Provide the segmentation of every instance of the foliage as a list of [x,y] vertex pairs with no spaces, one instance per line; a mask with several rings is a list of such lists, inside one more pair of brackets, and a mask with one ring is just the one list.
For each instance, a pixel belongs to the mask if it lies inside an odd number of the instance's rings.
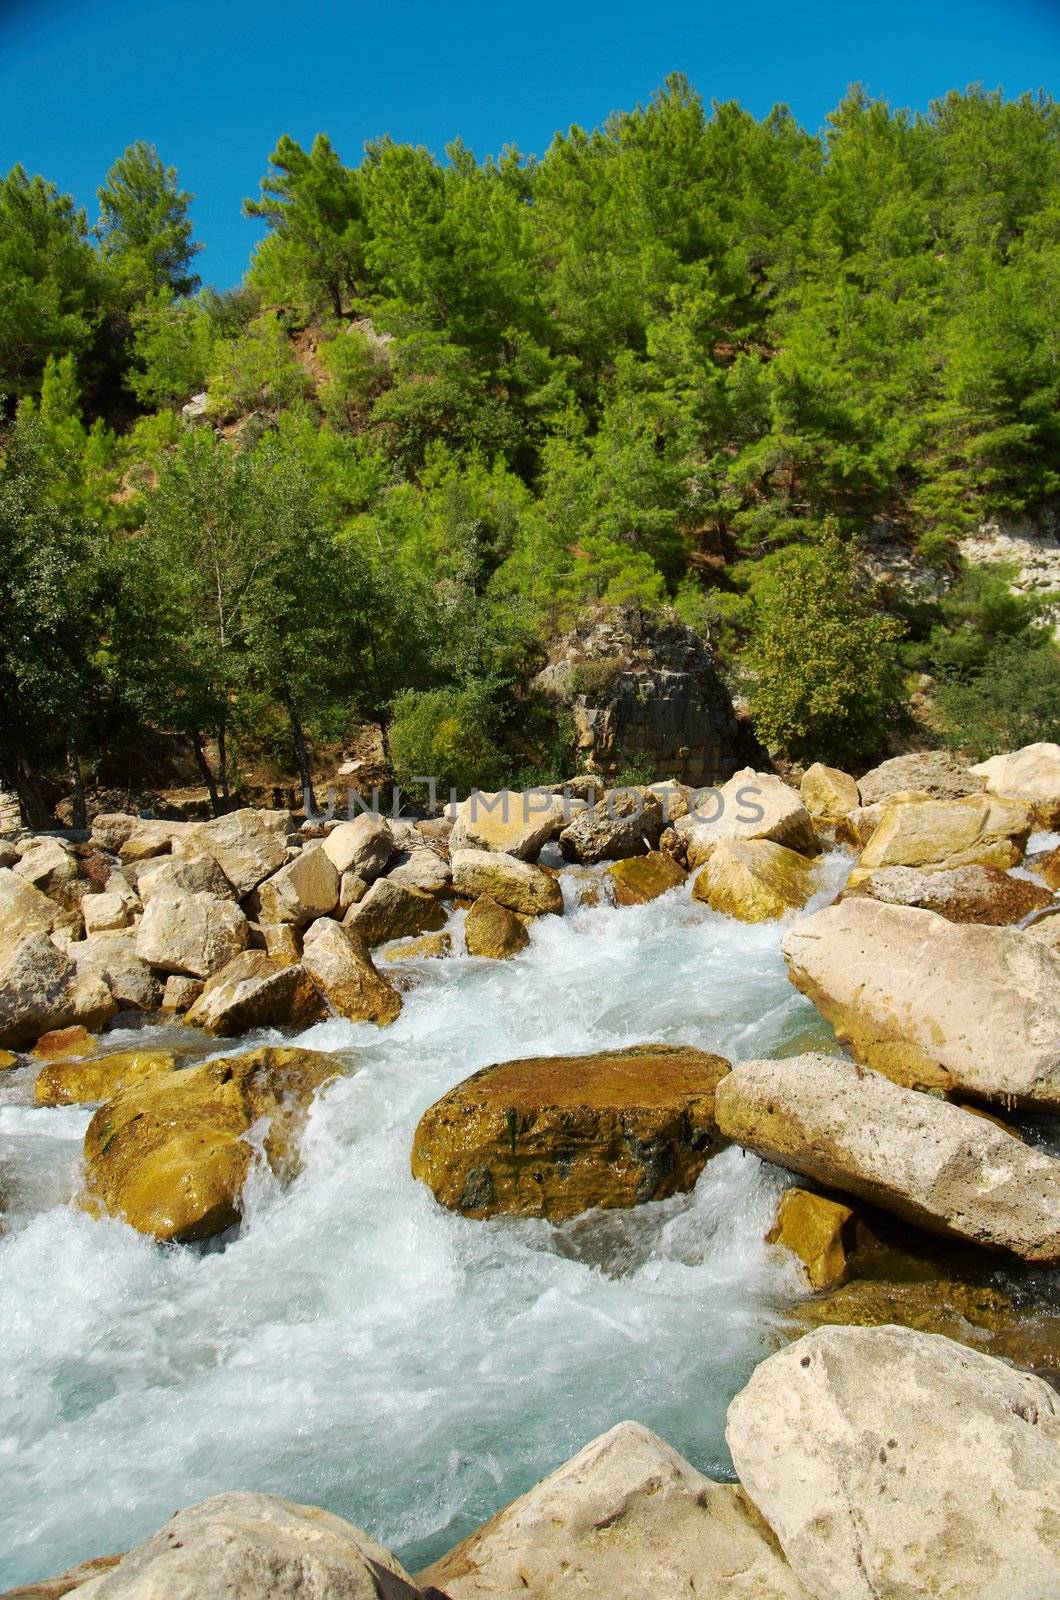
[[439,795],[446,800],[451,787],[464,796],[475,786],[487,789],[500,783],[502,761],[490,734],[498,719],[498,710],[490,684],[474,680],[461,687],[422,691],[408,690],[397,699],[389,735],[395,774],[402,787],[424,794],[428,786],[415,780],[434,777]]
[[134,304],[161,290],[178,297],[190,295],[199,285],[199,278],[189,270],[195,255],[202,247],[191,239],[192,225],[187,211],[192,195],[178,188],[176,168],[164,166],[155,147],[136,140],[113,165],[98,193],[101,214],[95,230],[104,260],[122,283],[127,300]]
[[1060,742],[1060,652],[1047,636],[1039,645],[1028,648],[1027,640],[1012,637],[994,646],[969,677],[951,676],[940,685],[939,701],[947,720],[946,743],[981,758],[1019,748],[1034,741]]

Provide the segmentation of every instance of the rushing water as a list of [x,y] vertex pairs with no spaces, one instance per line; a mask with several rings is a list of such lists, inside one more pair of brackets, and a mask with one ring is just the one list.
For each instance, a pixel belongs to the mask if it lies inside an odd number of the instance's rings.
[[[71,1206],[89,1109],[32,1107],[30,1072],[7,1074],[0,1111],[0,1172],[7,1212],[0,1252],[0,1587],[44,1575],[87,1556],[127,1547],[155,1529],[174,1509],[225,1489],[254,1488],[329,1507],[372,1532],[415,1570],[614,1422],[635,1417],[662,1434],[708,1474],[730,1470],[723,1435],[725,1405],[777,1338],[777,1305],[795,1281],[762,1242],[784,1176],[734,1148],[710,1161],[693,1195],[618,1213],[595,1213],[557,1229],[538,1221],[473,1222],[443,1211],[408,1172],[412,1129],[425,1106],[480,1065],[518,1055],[575,1052],[651,1040],[689,1043],[739,1059],[830,1045],[829,1028],[787,982],[779,949],[782,923],[745,927],[692,902],[685,887],[644,908],[582,908],[535,924],[530,949],[510,963],[423,962],[399,1020],[389,1030],[329,1021],[298,1041],[340,1054],[349,1072],[318,1098],[303,1145],[303,1174],[284,1192],[266,1174],[253,1177],[239,1234],[206,1249],[156,1247],[118,1222],[95,1221]],[[836,855],[822,863],[820,903],[834,893],[848,865]]]

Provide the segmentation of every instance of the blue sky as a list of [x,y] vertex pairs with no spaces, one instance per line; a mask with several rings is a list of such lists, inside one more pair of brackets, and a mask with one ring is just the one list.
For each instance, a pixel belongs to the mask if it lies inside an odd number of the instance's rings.
[[193,210],[203,278],[223,288],[238,281],[259,228],[239,215],[241,199],[254,193],[276,139],[284,131],[305,143],[326,130],[347,162],[356,162],[365,140],[384,132],[438,151],[457,133],[481,156],[510,143],[539,154],[559,127],[597,124],[610,111],[644,101],[672,70],[684,71],[705,98],[737,99],[758,116],[785,100],[804,124],[815,129],[853,81],[897,104],[922,107],[949,88],[979,81],[1012,94],[1041,87],[1060,92],[1060,0],[698,0],[636,0],[537,0],[533,6],[426,0],[27,0],[0,0],[0,172],[19,161],[71,192],[95,216],[95,192],[113,158],[136,137],[152,141],[197,197]]

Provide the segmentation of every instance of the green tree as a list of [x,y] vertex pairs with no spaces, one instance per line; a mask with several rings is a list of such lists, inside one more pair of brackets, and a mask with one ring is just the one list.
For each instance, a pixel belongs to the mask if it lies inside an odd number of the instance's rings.
[[153,291],[166,290],[178,298],[192,294],[201,280],[189,269],[201,246],[192,240],[192,224],[187,210],[194,196],[179,188],[176,168],[165,166],[154,146],[137,140],[114,163],[98,193],[100,216],[95,229],[103,258],[121,282],[124,296],[130,304],[145,300]]
[[268,159],[272,170],[261,180],[261,199],[244,201],[245,215],[265,220],[270,232],[256,251],[249,278],[268,301],[292,304],[308,314],[329,310],[338,318],[349,300],[360,292],[364,277],[365,231],[358,173],[344,166],[326,135],[319,134],[308,152],[286,134]]

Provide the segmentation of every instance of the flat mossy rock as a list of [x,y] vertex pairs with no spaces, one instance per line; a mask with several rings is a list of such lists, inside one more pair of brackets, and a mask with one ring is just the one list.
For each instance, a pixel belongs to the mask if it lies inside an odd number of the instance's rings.
[[717,912],[747,923],[756,923],[774,919],[803,906],[813,893],[813,865],[805,856],[769,840],[726,839],[713,846],[693,885],[693,898],[707,904]]
[[413,1138],[412,1171],[446,1207],[477,1218],[506,1214],[564,1219],[594,1207],[625,1208],[692,1189],[708,1158],[723,1146],[714,1117],[715,1089],[730,1067],[725,1059],[686,1046],[645,1045],[587,1055],[521,1059],[483,1068],[425,1111]]
[[606,870],[612,882],[615,901],[621,907],[649,902],[684,883],[687,875],[683,868],[669,856],[659,851],[652,851],[645,855],[630,857],[613,863]]
[[177,1058],[172,1051],[146,1049],[118,1052],[87,1059],[72,1060],[65,1058],[51,1060],[42,1067],[35,1080],[34,1093],[36,1104],[46,1106],[73,1104],[100,1104],[110,1099],[122,1089],[158,1073],[169,1073],[177,1068]]
[[182,1242],[210,1238],[239,1220],[243,1187],[255,1155],[247,1136],[259,1118],[268,1121],[263,1150],[271,1170],[284,1181],[298,1172],[298,1140],[314,1092],[339,1072],[334,1056],[302,1049],[265,1047],[245,1054],[221,1058],[130,1084],[97,1111],[85,1135],[86,1189],[89,1209],[114,1215],[155,1240]]
[[855,1211],[839,1201],[794,1186],[782,1193],[774,1223],[766,1235],[766,1242],[779,1244],[796,1256],[803,1264],[808,1282],[813,1289],[822,1290],[840,1285],[846,1275],[848,1250],[853,1246],[856,1232]]
[[529,943],[529,934],[517,914],[498,904],[491,896],[483,895],[473,903],[466,915],[464,929],[465,946],[469,955],[491,959],[508,959],[520,953]]

